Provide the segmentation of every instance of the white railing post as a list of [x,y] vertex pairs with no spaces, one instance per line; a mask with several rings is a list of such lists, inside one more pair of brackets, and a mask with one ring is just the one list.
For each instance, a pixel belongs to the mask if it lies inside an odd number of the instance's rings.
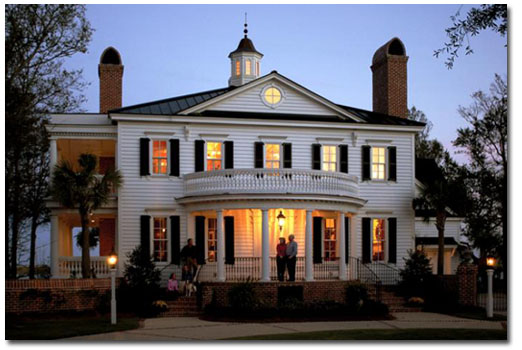
[[306,210],[306,215],[305,238],[305,281],[314,281],[313,255],[312,228],[312,210]]
[[262,272],[261,281],[266,282],[270,281],[270,269],[269,246],[269,224],[268,209],[262,209]]
[[339,230],[338,234],[339,240],[339,252],[340,250],[339,259],[339,280],[347,280],[346,257],[346,251],[345,220],[345,216],[343,212],[339,212],[338,216],[339,224]]
[[224,253],[225,247],[223,227],[223,210],[216,210],[217,214],[217,281],[221,282],[225,282],[225,268]]

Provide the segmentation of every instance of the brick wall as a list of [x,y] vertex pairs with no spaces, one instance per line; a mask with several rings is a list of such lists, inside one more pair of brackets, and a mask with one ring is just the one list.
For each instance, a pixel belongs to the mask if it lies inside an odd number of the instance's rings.
[[6,313],[13,313],[17,314],[30,313],[44,313],[64,311],[80,311],[95,310],[99,308],[102,303],[110,301],[110,279],[51,279],[47,280],[6,280],[5,287],[5,301]]
[[122,106],[122,89],[123,67],[122,65],[106,64],[99,64],[100,102],[100,113],[105,113],[109,110],[118,108]]
[[459,304],[469,306],[477,306],[477,280],[478,268],[476,265],[465,263],[461,263],[457,269],[458,289],[458,294]]
[[[315,281],[313,282],[263,282],[253,283],[253,285],[258,297],[259,297],[272,306],[276,306],[278,301],[278,288],[290,286],[303,286],[303,301],[308,303],[322,301],[334,301],[344,303],[346,300],[346,287],[352,282],[342,281]],[[211,303],[213,294],[218,306],[226,306],[228,303],[228,290],[238,283],[228,282],[206,282],[201,284],[201,304],[202,308]]]

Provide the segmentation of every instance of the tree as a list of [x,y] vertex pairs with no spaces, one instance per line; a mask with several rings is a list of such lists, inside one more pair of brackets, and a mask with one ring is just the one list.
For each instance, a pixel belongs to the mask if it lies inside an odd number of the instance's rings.
[[442,161],[445,151],[443,146],[440,142],[435,139],[431,140],[429,137],[433,126],[432,122],[428,119],[424,112],[418,109],[413,105],[412,108],[408,110],[408,119],[424,123],[426,124],[423,130],[415,136],[415,154],[417,158],[430,158],[435,159],[438,164]]
[[[445,169],[449,169],[449,165],[447,168],[440,168],[441,172],[438,176],[433,176],[431,180],[424,183],[419,197],[413,199],[413,209],[421,211],[424,215],[424,220],[428,222],[433,215],[435,216],[435,223],[438,233],[438,251],[437,274],[442,276],[444,269],[444,239],[445,225],[448,214],[448,211],[463,211],[466,205],[467,192],[460,182],[454,180],[454,177]],[[447,164],[451,164],[451,160],[447,160]]]
[[508,105],[508,89],[507,84],[499,75],[495,75],[494,81],[491,85],[489,94],[479,91],[472,95],[473,102],[468,108],[460,107],[459,112],[462,118],[468,122],[469,126],[457,130],[457,137],[453,144],[469,157],[469,163],[465,168],[464,180],[466,187],[470,188],[472,192],[470,197],[472,209],[466,217],[467,225],[467,235],[471,240],[476,248],[481,249],[481,253],[486,254],[493,251],[496,247],[490,245],[499,241],[498,237],[501,231],[502,242],[501,255],[504,268],[507,268],[507,230],[508,156],[508,146],[507,133],[508,121],[507,117]]
[[460,8],[455,15],[450,17],[453,23],[451,27],[446,28],[446,32],[448,40],[443,47],[434,51],[434,56],[438,57],[442,54],[448,55],[445,65],[450,69],[452,68],[460,50],[464,45],[465,54],[468,55],[473,53],[469,40],[470,36],[476,36],[482,31],[489,29],[497,33],[502,37],[506,36],[508,27],[507,20],[507,5],[503,4],[486,4],[479,7],[474,7],[469,10],[465,19],[460,19]]
[[407,296],[425,297],[427,290],[426,291],[427,283],[432,276],[432,270],[429,259],[428,259],[423,250],[410,250],[408,253],[408,258],[403,258],[405,262],[404,268],[400,270],[400,274],[401,278],[400,287],[401,292]]
[[81,234],[83,239],[82,250],[82,274],[83,278],[90,278],[90,253],[89,215],[102,206],[107,203],[111,192],[111,187],[115,189],[119,187],[122,181],[120,172],[112,168],[107,170],[104,175],[100,178],[96,172],[97,164],[97,156],[90,154],[80,154],[78,161],[79,169],[77,170],[67,161],[62,161],[56,166],[52,175],[52,185],[51,190],[54,198],[65,207],[70,208],[76,208],[79,212],[81,224]]
[[43,169],[29,169],[21,165],[43,167],[41,162],[23,159],[30,156],[39,157],[39,152],[32,151],[43,138],[34,137],[45,129],[44,116],[51,112],[68,112],[78,108],[84,100],[84,96],[79,92],[86,86],[81,80],[81,70],[71,70],[64,67],[64,59],[79,52],[85,53],[93,31],[85,16],[85,6],[77,5],[5,5],[5,89],[6,105],[5,109],[6,141],[6,218],[5,255],[6,277],[16,278],[19,238],[22,222],[34,216],[24,203],[28,193],[37,194],[46,192],[32,187],[37,185],[30,177]]

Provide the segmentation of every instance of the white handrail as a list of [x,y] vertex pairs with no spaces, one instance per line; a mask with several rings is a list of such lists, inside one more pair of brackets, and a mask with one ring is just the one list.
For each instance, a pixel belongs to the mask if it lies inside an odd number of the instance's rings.
[[[59,272],[60,276],[67,277],[65,278],[74,276],[81,277],[82,264],[81,257],[71,256],[59,256]],[[108,277],[110,274],[109,268],[107,262],[107,257],[103,256],[95,256],[90,258],[90,264],[91,270],[94,270],[96,277]]]
[[318,194],[329,195],[352,196],[358,196],[358,181],[357,176],[336,172],[302,169],[226,169],[214,171],[192,173],[184,175],[184,184],[185,196],[190,196],[229,193],[233,194],[246,193]]

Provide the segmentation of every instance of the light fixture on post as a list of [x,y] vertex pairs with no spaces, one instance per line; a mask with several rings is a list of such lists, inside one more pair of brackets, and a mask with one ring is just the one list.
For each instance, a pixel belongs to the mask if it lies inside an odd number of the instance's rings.
[[115,287],[116,289],[115,283],[116,273],[117,269],[118,257],[116,253],[113,248],[110,254],[107,259],[107,263],[109,267],[111,276],[111,324],[115,325],[117,321],[116,312],[116,298]]
[[496,264],[496,259],[492,256],[488,256],[486,259],[486,263],[488,267],[486,271],[487,273],[488,286],[487,303],[486,307],[487,315],[488,319],[493,317],[493,280],[494,268]]
[[286,217],[285,216],[282,212],[281,210],[279,214],[277,217],[278,222],[280,231],[281,232],[283,228],[285,221]]

